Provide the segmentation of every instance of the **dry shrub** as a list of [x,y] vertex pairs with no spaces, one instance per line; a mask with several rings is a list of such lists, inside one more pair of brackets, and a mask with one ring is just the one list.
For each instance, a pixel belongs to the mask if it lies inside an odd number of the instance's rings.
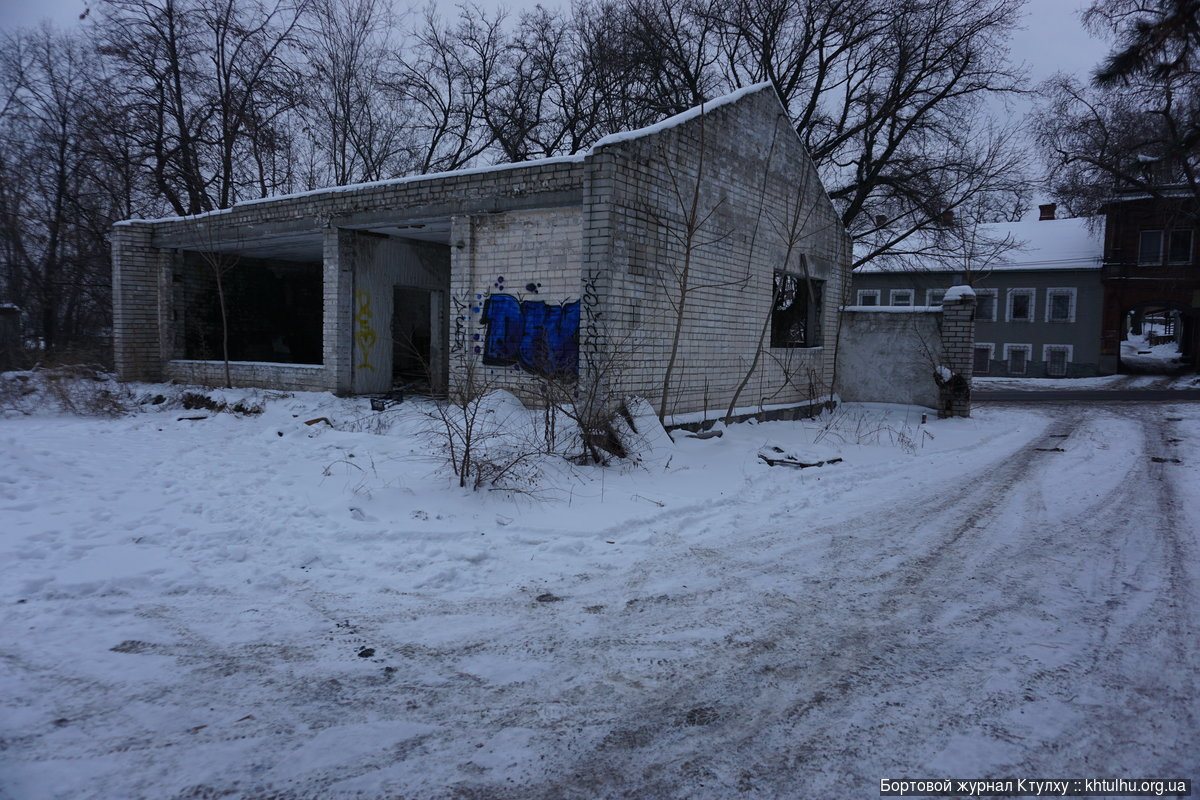
[[215,413],[228,412],[240,415],[252,416],[261,414],[264,410],[264,405],[261,401],[253,403],[243,399],[231,405],[227,402],[202,393],[187,391],[180,396],[179,402],[185,410],[205,410]]
[[31,414],[39,411],[52,410],[84,416],[102,416],[113,417],[127,414],[135,401],[128,389],[97,367],[89,365],[66,365],[50,368],[37,368],[27,371],[0,373],[0,410]]

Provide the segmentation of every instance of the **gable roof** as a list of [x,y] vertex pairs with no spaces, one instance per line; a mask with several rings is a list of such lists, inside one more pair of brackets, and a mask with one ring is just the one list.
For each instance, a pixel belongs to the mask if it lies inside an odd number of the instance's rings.
[[647,137],[678,126],[711,112],[723,106],[732,104],[747,96],[773,88],[770,82],[761,82],[740,89],[684,111],[653,124],[639,129],[614,133],[599,139],[585,153],[590,154],[600,147]]

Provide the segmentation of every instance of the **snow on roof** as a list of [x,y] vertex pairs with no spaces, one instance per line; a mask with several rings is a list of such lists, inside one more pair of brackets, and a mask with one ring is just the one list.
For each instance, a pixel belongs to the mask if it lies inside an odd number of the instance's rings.
[[[977,271],[1065,270],[1100,269],[1103,253],[1103,217],[1011,222],[986,224],[977,227],[976,234],[979,239],[1000,242],[1010,238],[1017,245],[990,263],[971,265]],[[950,257],[924,258],[918,254],[908,254],[860,266],[855,271],[861,273],[873,272],[880,273],[920,271],[959,272],[964,270],[963,259]]]
[[1148,191],[1128,190],[1118,193],[1106,201],[1110,205],[1130,201],[1138,201],[1151,199],[1166,198],[1176,199],[1183,198],[1191,198],[1195,196],[1193,191],[1186,187],[1165,187],[1156,188],[1154,192]]
[[772,88],[770,82],[760,82],[724,95],[653,124],[639,129],[614,133],[600,139],[589,148],[571,155],[541,158],[518,162],[509,162],[487,166],[407,176],[398,178],[321,188],[308,191],[243,200],[230,207],[188,216],[171,216],[148,219],[130,219],[117,222],[114,226],[199,219],[227,214],[242,207],[283,200],[400,185],[422,181],[546,166],[562,163],[566,164],[582,162],[599,148],[650,136],[680,125],[723,106],[731,104],[749,95]]
[[510,162],[487,166],[413,175],[390,179],[320,188],[306,191],[242,200],[230,207],[187,216],[170,216],[146,219],[134,218],[116,222],[113,226],[202,219],[228,214],[243,207],[284,200],[349,192],[367,189],[401,185],[423,181],[545,166],[561,163],[578,163],[584,160],[586,153],[582,152],[572,155],[542,158],[519,162]]
[[592,152],[601,147],[650,136],[680,125],[723,106],[731,104],[749,95],[772,88],[770,82],[760,82],[719,97],[653,124],[639,129],[611,134],[597,141],[588,152]]

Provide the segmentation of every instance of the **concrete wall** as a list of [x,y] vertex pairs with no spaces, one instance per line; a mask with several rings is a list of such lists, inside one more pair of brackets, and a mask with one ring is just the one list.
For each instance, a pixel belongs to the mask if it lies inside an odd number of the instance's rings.
[[643,395],[658,407],[674,331],[692,188],[700,182],[698,216],[709,216],[694,238],[702,243],[692,249],[687,303],[668,415],[708,410],[723,413],[751,364],[771,308],[775,269],[803,273],[801,255],[806,259],[811,277],[824,282],[824,301],[820,324],[824,346],[776,349],[763,353],[737,406],[753,408],[763,404],[801,402],[829,390],[837,304],[849,255],[849,241],[810,161],[773,92],[769,88],[711,110],[706,115],[644,137],[599,147],[591,161],[585,181],[584,325],[587,339],[636,353],[620,377],[625,391]]
[[172,252],[153,246],[154,225],[147,223],[126,223],[113,228],[111,239],[113,258],[113,300],[114,362],[117,373],[123,380],[161,380],[164,376],[164,364],[171,356],[174,342],[168,333],[173,302],[171,275]]
[[[992,345],[993,355],[987,375],[1009,375],[1004,355],[1004,344],[1029,344],[1033,352],[1025,376],[1040,377],[1047,375],[1043,354],[1045,345],[1072,345],[1072,354],[1068,369],[1068,376],[1086,376],[1098,374],[1100,356],[1103,292],[1099,269],[1056,269],[1052,270],[997,270],[973,279],[973,286],[978,292],[995,291],[997,300],[995,319],[977,317],[975,327],[976,343]],[[931,272],[854,273],[850,304],[857,304],[859,289],[880,289],[882,303],[886,305],[891,289],[915,289],[917,305],[925,304],[928,289],[946,289],[960,282],[961,275],[954,272]],[[1076,288],[1075,318],[1073,322],[1047,322],[1046,317],[1047,289],[1064,287]],[[1034,320],[1030,322],[1006,322],[1007,297],[1010,291],[1018,288],[1034,288]]]
[[844,402],[885,402],[917,405],[937,409],[940,404],[940,390],[934,378],[935,367],[942,362],[941,310],[919,310],[897,311],[855,309],[844,311],[838,357],[837,390]]
[[844,309],[838,359],[837,388],[842,400],[849,402],[881,402],[917,405],[935,409],[940,416],[971,416],[972,352],[975,298],[968,295],[948,301],[939,309],[922,306],[908,308],[851,306]]

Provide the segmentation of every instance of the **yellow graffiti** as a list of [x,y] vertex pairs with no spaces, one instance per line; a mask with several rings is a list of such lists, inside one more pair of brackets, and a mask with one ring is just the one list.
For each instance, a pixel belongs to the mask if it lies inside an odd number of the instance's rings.
[[374,371],[375,367],[370,362],[370,352],[378,340],[378,336],[372,326],[372,315],[370,293],[365,290],[355,290],[355,302],[357,309],[355,316],[356,326],[354,337],[357,343],[361,359],[356,368]]

